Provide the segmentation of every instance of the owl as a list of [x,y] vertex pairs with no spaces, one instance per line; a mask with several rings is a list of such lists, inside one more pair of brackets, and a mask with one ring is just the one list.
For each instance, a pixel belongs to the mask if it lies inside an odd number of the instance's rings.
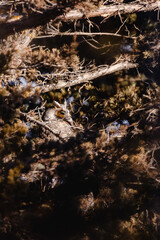
[[[54,107],[52,108],[47,109],[44,115],[43,120],[48,127],[54,132],[55,132],[55,135],[51,133],[50,134],[48,130],[46,133],[48,138],[57,141],[63,139],[64,141],[68,141],[71,138],[76,136],[76,129],[73,122],[70,112],[67,107],[66,103],[64,104],[59,104],[58,102],[54,101]],[[58,136],[59,134],[59,140],[58,138],[57,134]]]

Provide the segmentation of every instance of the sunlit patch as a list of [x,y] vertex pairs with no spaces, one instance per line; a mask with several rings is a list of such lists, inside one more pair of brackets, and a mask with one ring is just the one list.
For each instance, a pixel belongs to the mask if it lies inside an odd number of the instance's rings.
[[110,124],[108,124],[105,130],[106,134],[107,132],[108,138],[108,142],[116,138],[119,139],[120,139],[125,136],[126,132],[126,131],[129,126],[130,125],[128,120],[124,120],[120,121],[116,121]]

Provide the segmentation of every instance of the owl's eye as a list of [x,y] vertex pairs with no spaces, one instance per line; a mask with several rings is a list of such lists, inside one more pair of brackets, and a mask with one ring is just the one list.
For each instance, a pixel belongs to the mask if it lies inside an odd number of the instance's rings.
[[60,118],[65,118],[65,114],[63,110],[61,109],[57,110],[56,109],[55,115]]

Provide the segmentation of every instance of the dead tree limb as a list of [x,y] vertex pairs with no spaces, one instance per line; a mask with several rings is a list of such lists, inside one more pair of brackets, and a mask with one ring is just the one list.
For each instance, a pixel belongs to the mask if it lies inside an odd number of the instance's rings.
[[[92,70],[87,70],[83,72],[79,73],[70,74],[70,78],[69,81],[61,81],[59,80],[57,84],[51,84],[45,85],[41,87],[41,92],[45,93],[54,89],[58,89],[65,88],[73,86],[95,80],[99,78],[116,72],[119,71],[127,69],[136,68],[138,65],[136,63],[132,63],[127,61],[123,61],[112,65],[110,66],[107,65],[98,67],[96,69]],[[50,77],[56,77],[51,75]]]
[[127,4],[124,3],[115,5],[102,6],[96,9],[96,8],[91,11],[89,11],[74,9],[65,14],[58,17],[58,20],[67,21],[69,22],[70,21],[81,19],[86,19],[96,17],[100,17],[109,18],[113,16],[115,16],[119,14],[127,14],[136,12],[140,12],[155,11],[160,10],[160,1],[158,0],[155,2],[156,1],[151,1],[147,3],[145,3],[142,1],[137,2],[137,1],[132,2]]

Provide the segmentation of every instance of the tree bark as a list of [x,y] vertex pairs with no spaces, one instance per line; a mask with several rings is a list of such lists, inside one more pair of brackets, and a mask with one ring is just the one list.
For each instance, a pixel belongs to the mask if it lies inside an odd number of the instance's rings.
[[76,9],[74,9],[70,11],[64,15],[59,16],[58,19],[64,21],[71,21],[80,19],[85,18],[85,19],[89,18],[98,17],[108,18],[121,14],[128,14],[136,12],[159,11],[157,10],[160,10],[160,1],[158,0],[155,2],[156,1],[151,1],[147,3],[142,2],[144,1],[139,2],[135,1],[127,4],[124,3],[115,5],[110,5],[102,6],[100,7],[91,11],[84,11]]

